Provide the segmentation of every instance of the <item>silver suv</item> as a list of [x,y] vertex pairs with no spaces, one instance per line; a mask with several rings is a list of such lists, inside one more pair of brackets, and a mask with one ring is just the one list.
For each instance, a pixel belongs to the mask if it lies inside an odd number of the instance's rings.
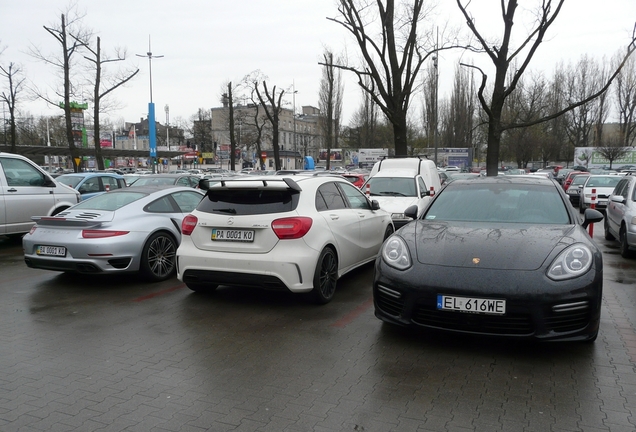
[[631,175],[627,175],[619,181],[609,198],[607,206],[605,210],[606,215],[604,225],[605,240],[613,240],[617,239],[620,243],[620,251],[622,256],[626,258],[630,257],[634,254],[633,249],[636,249],[636,176]]
[[31,219],[32,216],[51,216],[71,206],[80,202],[80,194],[75,190],[56,181],[39,166],[26,157],[16,154],[0,152],[0,235],[18,238],[30,230],[34,223]]

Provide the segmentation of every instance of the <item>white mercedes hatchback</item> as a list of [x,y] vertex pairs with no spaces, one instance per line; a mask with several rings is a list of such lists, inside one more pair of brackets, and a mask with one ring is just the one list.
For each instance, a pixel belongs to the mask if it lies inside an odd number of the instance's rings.
[[[291,176],[254,176],[220,181],[210,186],[196,210],[184,218],[182,225],[182,240],[177,252],[177,277],[194,291],[213,291],[220,285],[258,287],[268,289],[288,290],[295,293],[311,293],[312,298],[319,304],[328,303],[334,296],[337,279],[349,271],[375,259],[383,242],[394,230],[390,215],[379,208],[378,202],[370,200],[357,188],[340,176],[295,175]],[[203,179],[200,186],[207,188]]]

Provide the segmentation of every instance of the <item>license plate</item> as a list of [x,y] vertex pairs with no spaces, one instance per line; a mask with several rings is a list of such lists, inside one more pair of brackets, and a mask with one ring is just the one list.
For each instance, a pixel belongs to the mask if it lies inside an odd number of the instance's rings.
[[53,256],[62,256],[62,257],[66,255],[66,248],[64,247],[50,246],[38,246],[36,250],[36,254],[38,255]]
[[504,315],[506,311],[506,300],[500,299],[488,299],[439,295],[437,297],[437,309],[440,310],[456,311],[472,313],[499,315]]
[[212,229],[211,239],[215,241],[224,241],[247,242],[253,242],[255,230],[222,229]]

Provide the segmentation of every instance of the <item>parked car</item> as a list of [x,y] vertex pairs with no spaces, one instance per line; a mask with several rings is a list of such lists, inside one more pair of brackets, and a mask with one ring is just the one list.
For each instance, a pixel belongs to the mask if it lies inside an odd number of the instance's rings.
[[[586,210],[583,223],[556,182],[536,176],[505,177],[501,176],[453,181],[437,194],[422,215],[387,239],[376,262],[373,290],[375,313],[381,320],[395,325],[467,334],[538,340],[594,341],[598,334],[602,301],[603,265],[601,252],[585,230],[588,224],[601,221],[604,215],[593,209]],[[405,212],[416,218],[418,209],[414,206]]]
[[590,174],[586,172],[583,172],[573,178],[566,192],[571,202],[574,207],[578,207],[580,202],[580,197],[583,185],[587,179]]
[[121,188],[127,187],[124,176],[119,174],[102,172],[85,172],[83,173],[77,173],[67,174],[57,177],[57,181],[71,187],[79,192],[81,196],[81,201],[103,193]]
[[30,217],[37,215],[54,215],[80,202],[80,194],[75,190],[56,181],[45,171],[30,159],[17,154],[0,152],[0,234],[19,239],[23,234],[28,232],[34,224]]
[[583,173],[587,175],[589,175],[590,174],[585,172],[574,170],[569,172],[568,172],[563,180],[562,184],[564,191],[568,192],[567,191],[571,184],[575,176],[576,176]]
[[188,187],[163,186],[153,187],[122,188],[84,201],[52,217],[33,217],[36,224],[23,238],[24,258],[28,267],[48,270],[89,274],[109,274],[129,272],[138,272],[151,281],[161,281],[173,276],[175,271],[175,253],[181,238],[180,230],[182,219],[195,208],[203,196],[202,191]]
[[636,176],[630,175],[626,175],[618,183],[609,198],[604,223],[604,232],[606,240],[618,240],[620,243],[620,251],[622,256],[626,258],[632,257],[636,248]]
[[359,188],[363,186],[365,182],[368,178],[368,174],[358,173],[345,172],[341,174],[341,175],[355,186]]
[[171,185],[198,187],[199,180],[202,180],[199,176],[189,173],[180,173],[174,174],[167,173],[169,174],[149,174],[140,177],[129,185],[131,187],[148,186]]
[[348,181],[337,176],[294,175],[290,176],[247,177],[228,180],[209,187],[205,197],[193,212],[184,219],[182,226],[183,237],[177,252],[177,277],[194,291],[214,291],[219,285],[248,286],[310,294],[317,303],[323,304],[331,301],[335,293],[337,280],[347,272],[375,259],[382,243],[394,230],[390,216]]
[[404,214],[405,209],[414,204],[422,211],[432,196],[441,189],[441,183],[439,173],[433,161],[427,159],[411,158],[402,158],[398,159],[388,159],[377,162],[372,169],[369,178],[362,188],[365,193],[379,202],[381,208],[390,213],[396,230],[412,220]]
[[595,209],[604,210],[607,205],[609,197],[620,180],[623,176],[607,175],[592,175],[588,176],[586,182],[582,185],[579,206],[579,210],[582,214],[585,209],[591,207],[592,201],[593,189],[596,193]]

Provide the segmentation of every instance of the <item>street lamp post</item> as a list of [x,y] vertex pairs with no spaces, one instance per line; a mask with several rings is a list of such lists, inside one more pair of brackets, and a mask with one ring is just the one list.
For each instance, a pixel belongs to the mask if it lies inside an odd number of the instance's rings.
[[294,159],[294,168],[296,168],[296,157],[297,149],[296,130],[296,115],[295,100],[295,96],[297,92],[297,90],[295,90],[295,85],[293,82],[292,86],[293,94],[293,137]]
[[164,55],[154,56],[151,51],[150,36],[149,37],[149,47],[148,52],[144,55],[137,54],[138,57],[147,57],[149,61],[150,99],[148,106],[148,125],[149,135],[150,157],[153,175],[156,171],[155,166],[155,160],[157,155],[156,138],[155,109],[152,96],[152,58],[162,58]]

